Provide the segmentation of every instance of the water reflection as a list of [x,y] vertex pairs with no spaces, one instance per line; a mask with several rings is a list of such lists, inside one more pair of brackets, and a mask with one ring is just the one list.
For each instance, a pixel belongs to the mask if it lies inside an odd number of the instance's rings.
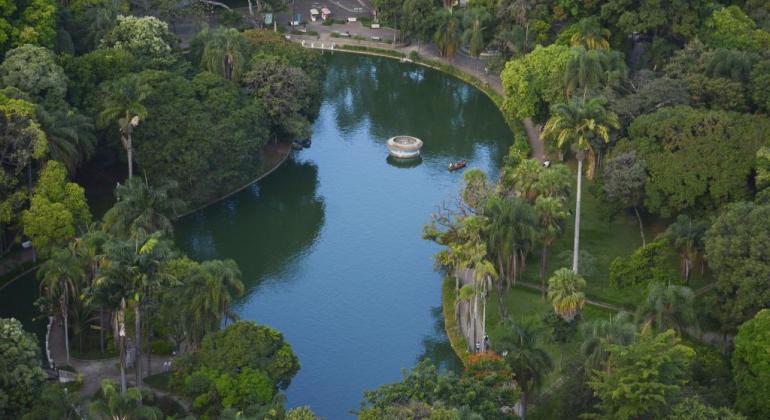
[[401,159],[388,155],[385,161],[390,165],[394,167],[404,169],[413,168],[419,166],[422,162],[422,158],[418,156],[417,158],[407,159]]
[[315,242],[324,223],[324,202],[316,193],[318,186],[318,167],[310,162],[290,159],[272,175],[259,183],[252,186],[247,193],[238,194],[207,211],[194,214],[184,221],[182,230],[178,236],[180,246],[188,250],[197,258],[231,258],[235,260],[245,275],[244,281],[249,290],[263,279],[291,269],[292,262],[307,254]]

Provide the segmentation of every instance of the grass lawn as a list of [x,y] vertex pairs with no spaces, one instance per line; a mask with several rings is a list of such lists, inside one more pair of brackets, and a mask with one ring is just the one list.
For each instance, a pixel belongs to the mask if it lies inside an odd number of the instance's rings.
[[[629,256],[642,245],[638,222],[632,211],[610,215],[605,204],[592,193],[592,181],[584,180],[581,214],[580,251],[589,253],[592,258],[581,260],[580,270],[587,281],[586,295],[590,298],[632,309],[642,300],[646,293],[646,285],[618,288],[611,287],[609,283],[609,267],[614,258]],[[549,249],[549,257],[546,272],[546,279],[557,269],[571,266],[571,254],[574,232],[574,215],[566,223],[564,235]],[[538,274],[540,255],[540,249],[535,249],[531,255],[524,274],[524,281],[539,285],[541,281]],[[650,217],[643,218],[645,225],[645,237],[649,243],[665,230],[668,222]],[[689,286],[696,290],[712,281],[709,271],[703,276],[696,270],[691,277]],[[673,251],[669,257],[670,271],[676,276],[679,272],[679,258]],[[570,202],[570,208],[574,210],[574,195]]]
[[[507,310],[509,318],[515,322],[525,322],[531,320],[541,322],[546,315],[553,310],[547,300],[543,300],[540,294],[530,289],[515,287],[504,293],[503,304]],[[504,332],[504,326],[500,325],[497,293],[493,290],[489,297],[487,308],[487,322],[488,334],[492,344]],[[558,368],[560,357],[560,348],[559,344],[552,342],[548,336],[544,334],[543,346],[550,355],[555,367],[548,376],[546,383],[550,383],[561,375]],[[576,334],[571,341],[564,343],[562,347],[563,355],[563,365],[566,366],[571,359],[577,356],[580,346],[580,337]],[[586,306],[583,312],[583,322],[595,319],[608,318],[612,312],[600,307]]]

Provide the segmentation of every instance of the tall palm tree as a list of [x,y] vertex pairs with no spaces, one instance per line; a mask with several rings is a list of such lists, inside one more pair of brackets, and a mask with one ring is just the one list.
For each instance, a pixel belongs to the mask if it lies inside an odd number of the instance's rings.
[[143,103],[147,95],[147,88],[141,81],[139,76],[131,74],[109,84],[105,92],[101,112],[97,121],[103,127],[111,123],[117,123],[120,132],[121,142],[127,154],[129,180],[133,175],[133,130],[148,113]]
[[646,322],[654,321],[656,328],[660,331],[664,331],[667,329],[674,329],[677,333],[681,334],[686,327],[695,325],[696,319],[694,304],[694,293],[688,286],[668,285],[661,283],[654,283],[649,286],[648,295],[645,301],[640,305],[638,315],[640,319]]
[[708,226],[706,222],[697,220],[687,215],[681,214],[677,216],[676,221],[670,225],[664,235],[678,252],[681,258],[682,274],[687,283],[689,280],[694,262],[702,258],[702,254],[704,249],[703,237]]
[[573,250],[573,259],[572,270],[578,272],[579,239],[582,186],[582,169],[584,157],[589,156],[589,178],[593,172],[591,163],[595,160],[593,140],[598,139],[608,144],[610,130],[619,128],[619,121],[617,115],[605,108],[605,100],[598,98],[582,101],[574,98],[570,102],[555,105],[550,118],[544,128],[543,137],[547,139],[553,139],[561,150],[570,145],[575,149],[578,161],[576,196],[575,227]]
[[80,288],[80,283],[84,274],[81,266],[78,260],[67,248],[55,251],[51,258],[42,264],[38,270],[37,276],[41,281],[40,287],[45,291],[50,303],[52,303],[58,300],[59,306],[59,313],[63,321],[66,357],[68,364],[70,359],[69,342],[69,311],[71,303],[69,299],[79,299],[78,295]]
[[533,324],[514,324],[510,323],[505,331],[493,344],[493,348],[496,352],[501,354],[514,375],[514,379],[521,393],[519,418],[526,419],[526,414],[528,402],[533,393],[543,385],[546,375],[553,367],[553,363],[549,355],[539,344],[540,332]]
[[50,111],[38,106],[38,118],[46,135],[51,159],[63,162],[70,173],[74,173],[80,163],[91,157],[94,151],[96,140],[92,119],[76,112],[71,109],[59,108]]
[[[539,217],[539,226],[540,240],[542,243],[541,260],[539,273],[542,281],[544,282],[547,263],[548,249],[564,231],[564,222],[568,216],[568,212],[564,200],[558,197],[540,195],[536,198],[535,205],[535,209]],[[543,293],[545,293],[545,288],[543,283]]]
[[610,31],[602,26],[598,18],[594,16],[582,19],[574,25],[575,31],[570,40],[572,46],[580,46],[586,49],[609,49],[609,44],[608,39],[611,35]]
[[232,28],[223,29],[223,28],[212,30],[210,37],[206,41],[202,52],[200,61],[201,67],[212,73],[218,74],[227,80],[235,81],[239,81],[243,73],[248,57],[247,51],[248,47],[245,39],[240,32]]
[[490,221],[488,231],[489,245],[497,260],[498,269],[501,276],[505,275],[508,285],[515,284],[519,274],[523,271],[526,258],[537,236],[538,220],[533,208],[523,200],[517,197],[498,197],[492,196],[488,201],[485,211],[485,215]]
[[581,347],[581,352],[586,359],[586,371],[590,372],[594,369],[605,369],[609,354],[606,348],[610,345],[626,345],[631,343],[635,339],[636,327],[629,314],[624,311],[607,319],[595,320],[581,325],[581,333],[583,340]]
[[548,282],[548,298],[553,306],[555,312],[561,316],[566,322],[571,322],[582,309],[586,301],[585,294],[581,291],[586,285],[585,279],[580,275],[575,272],[565,268],[561,268],[555,272]]
[[125,184],[116,186],[115,193],[117,201],[113,207],[104,214],[103,228],[108,232],[118,236],[127,237],[145,237],[154,232],[161,232],[169,237],[173,232],[172,217],[176,216],[183,205],[182,201],[172,196],[172,192],[176,189],[177,185],[176,181],[167,181],[151,186],[146,178],[130,178]]

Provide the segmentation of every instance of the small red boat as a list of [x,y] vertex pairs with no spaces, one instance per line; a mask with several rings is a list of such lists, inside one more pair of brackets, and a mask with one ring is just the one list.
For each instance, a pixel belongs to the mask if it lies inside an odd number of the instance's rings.
[[448,166],[448,170],[450,171],[454,171],[463,168],[467,165],[467,162],[464,160],[453,163]]

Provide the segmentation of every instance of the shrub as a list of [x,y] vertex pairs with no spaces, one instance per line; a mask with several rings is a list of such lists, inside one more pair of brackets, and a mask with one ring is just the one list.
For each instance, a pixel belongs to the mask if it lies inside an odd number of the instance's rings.
[[623,287],[656,282],[665,283],[670,283],[673,277],[666,267],[665,243],[662,241],[656,241],[639,248],[630,257],[616,257],[609,266],[609,277],[610,285],[614,287]]

